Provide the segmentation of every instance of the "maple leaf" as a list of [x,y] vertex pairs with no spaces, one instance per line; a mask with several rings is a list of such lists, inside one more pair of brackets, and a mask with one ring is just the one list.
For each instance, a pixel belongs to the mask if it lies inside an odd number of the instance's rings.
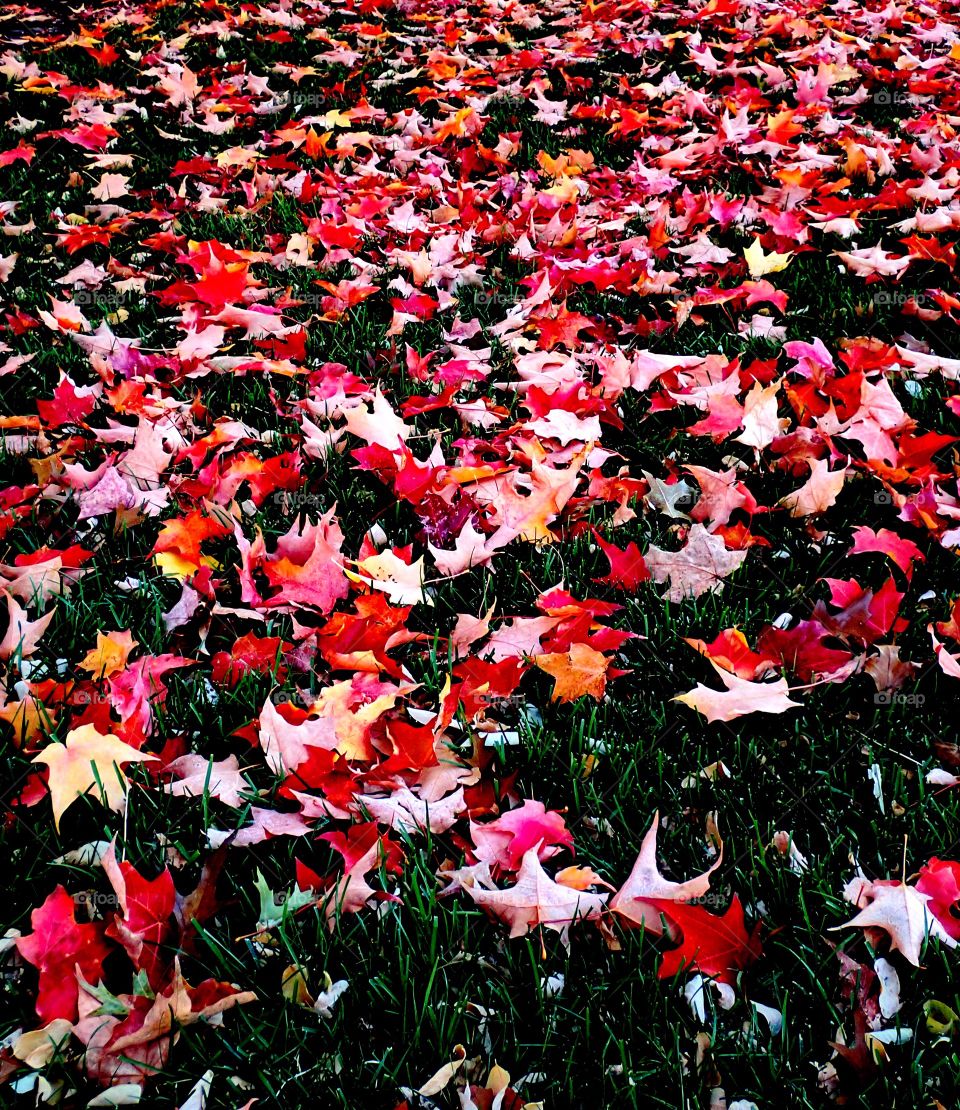
[[493,523],[498,525],[497,530],[488,538],[487,547],[491,552],[518,538],[530,542],[552,543],[555,538],[548,525],[562,510],[573,494],[580,480],[580,467],[589,452],[587,446],[570,460],[568,467],[553,468],[535,461],[528,473],[514,471],[492,482],[489,497],[490,507],[494,510]]
[[538,925],[558,932],[565,947],[569,948],[569,929],[576,921],[594,918],[600,914],[609,895],[583,892],[555,882],[543,869],[538,856],[538,846],[534,846],[524,854],[515,885],[504,890],[489,890],[467,885],[465,889],[476,903],[510,926],[510,938],[523,936]]
[[916,886],[917,892],[930,897],[927,907],[953,939],[960,940],[960,919],[956,914],[957,905],[960,900],[960,863],[950,860],[941,860],[933,856],[919,871]]
[[946,645],[939,641],[934,630],[932,623],[928,628],[933,645],[936,659],[942,671],[948,676],[960,679],[960,657],[954,655],[947,651]]
[[244,795],[253,793],[252,789],[241,773],[238,759],[234,754],[221,761],[214,761],[200,754],[188,753],[172,761],[164,767],[164,772],[177,776],[174,780],[164,785],[165,792],[176,797],[203,797],[207,794],[234,808],[240,808],[247,803]]
[[742,421],[743,432],[734,439],[752,447],[758,452],[769,446],[783,431],[788,425],[788,421],[778,416],[778,396],[780,381],[774,381],[765,387],[758,380],[751,388],[744,401]]
[[594,528],[593,534],[598,546],[609,561],[611,571],[605,576],[593,580],[597,582],[605,583],[630,592],[634,592],[639,584],[650,579],[650,573],[640,549],[634,541],[629,542],[625,550],[607,542]]
[[77,797],[93,792],[102,798],[110,809],[117,811],[123,810],[128,782],[120,769],[123,764],[157,760],[156,756],[146,754],[122,742],[114,736],[101,733],[93,724],[85,724],[69,732],[63,744],[51,743],[34,757],[33,762],[46,764],[49,769],[49,784],[55,824],[58,830],[62,814]]
[[97,643],[77,665],[79,669],[87,671],[97,680],[108,677],[125,668],[130,654],[138,645],[129,630],[106,633],[97,631]]
[[[627,880],[610,901],[609,909],[634,926],[643,925],[647,931],[656,934],[662,933],[661,915],[663,902],[692,902],[704,896],[709,889],[710,877],[722,862],[723,854],[722,843],[719,847],[718,857],[708,870],[696,878],[680,882],[665,879],[659,871],[656,854],[660,812],[657,812],[641,844],[640,852]],[[673,916],[668,910],[668,918]]]
[[45,425],[51,428],[58,428],[65,424],[80,425],[93,410],[96,400],[96,392],[91,388],[77,388],[69,377],[62,376],[54,392],[53,399],[49,401],[42,400],[37,402],[37,410]]
[[377,444],[391,451],[397,450],[412,433],[413,429],[402,421],[396,414],[378,386],[369,410],[361,401],[354,407],[345,412],[346,426],[349,432],[364,440],[369,444]]
[[756,505],[743,484],[738,478],[737,471],[733,469],[722,472],[716,472],[702,466],[688,465],[684,468],[694,476],[701,488],[701,494],[696,504],[691,511],[691,515],[694,520],[705,524],[710,523],[714,529],[728,523],[733,512],[740,508],[748,512],[755,511]]
[[834,253],[848,269],[859,276],[866,277],[877,274],[888,276],[897,276],[907,269],[911,262],[911,256],[899,257],[886,252],[877,244],[870,248],[865,248],[848,252],[838,251]]
[[593,327],[594,323],[592,319],[577,312],[568,312],[565,303],[560,305],[554,317],[537,317],[536,325],[540,333],[538,345],[541,349],[551,350],[560,344],[573,350],[578,344],[578,333],[583,329]]
[[540,861],[547,861],[564,848],[573,850],[573,839],[560,813],[546,810],[543,803],[527,798],[520,807],[510,810],[495,820],[480,824],[470,821],[470,833],[475,847],[474,854],[476,859],[504,871],[514,871],[519,867],[526,852],[536,846]]
[[403,829],[411,832],[428,830],[433,833],[444,833],[454,825],[466,807],[463,788],[459,787],[447,796],[430,801],[403,784],[392,791],[389,797],[379,797],[365,794],[357,796],[357,802],[377,821],[392,828]]
[[163,993],[157,995],[149,1009],[142,1016],[138,1029],[118,1036],[109,1044],[110,1054],[117,1056],[126,1055],[136,1060],[147,1047],[154,1045],[176,1043],[181,1028],[215,1016],[235,1006],[255,1001],[257,997],[253,991],[241,991],[231,984],[207,980],[193,987],[183,979],[178,956],[174,962],[174,973],[171,983]]
[[77,1015],[78,989],[75,968],[79,967],[83,975],[95,976],[99,971],[102,963],[112,952],[105,940],[103,923],[78,924],[75,918],[76,902],[59,884],[42,905],[31,912],[32,933],[16,939],[15,944],[21,956],[39,970],[39,988],[36,1005],[38,1015],[44,1024],[59,1017],[74,1021]]
[[386,594],[391,603],[396,605],[433,604],[433,598],[424,590],[424,558],[408,564],[394,552],[386,550],[377,555],[371,555],[355,563],[360,573],[348,571],[347,576],[353,581],[361,582]]
[[16,656],[24,659],[32,655],[55,614],[55,609],[34,621],[28,619],[27,612],[11,594],[5,594],[8,618],[7,629],[0,643],[0,660],[8,660]]
[[898,689],[913,677],[919,668],[915,663],[900,659],[900,645],[875,645],[876,654],[869,657],[864,665],[864,670],[874,681],[879,692],[886,692]]
[[111,703],[125,723],[131,720],[146,735],[151,731],[154,717],[153,707],[164,703],[168,689],[163,680],[163,675],[171,670],[191,665],[193,661],[170,653],[157,656],[144,656],[108,678],[107,682]]
[[834,504],[844,484],[847,470],[846,466],[836,471],[830,471],[828,461],[821,459],[812,461],[810,477],[800,489],[782,498],[779,503],[788,509],[792,517],[804,517],[823,512]]
[[166,868],[154,880],[147,880],[127,861],[117,861],[113,843],[101,859],[101,865],[117,896],[120,910],[107,927],[106,935],[120,942],[137,969],[145,971],[152,988],[160,989],[168,969],[168,960],[162,949],[174,938],[173,914],[176,900],[176,892],[171,874]]
[[744,259],[747,263],[749,273],[751,278],[755,279],[770,273],[782,272],[788,265],[793,256],[792,252],[781,254],[774,251],[769,254],[765,254],[757,237],[743,253]]
[[849,554],[857,554],[871,552],[879,552],[888,556],[903,572],[908,581],[912,578],[913,566],[914,561],[925,562],[925,556],[919,547],[912,541],[900,536],[889,529],[883,528],[876,531],[866,525],[857,527],[854,531],[854,542],[849,550]]
[[428,548],[440,573],[447,576],[458,575],[469,568],[488,565],[495,551],[489,549],[486,535],[476,530],[471,520],[468,520],[457,537],[453,551],[443,550],[428,543]]
[[662,583],[669,580],[670,588],[666,596],[672,601],[679,602],[689,596],[698,597],[707,592],[719,592],[723,587],[723,580],[741,565],[746,557],[746,551],[729,551],[722,539],[709,533],[702,524],[696,523],[690,529],[685,546],[677,552],[670,552],[651,545],[644,557],[647,567],[655,581]]
[[279,593],[270,604],[300,604],[317,608],[323,613],[330,613],[337,601],[348,596],[349,588],[346,576],[340,564],[343,534],[334,516],[334,506],[315,524],[308,521],[298,530],[296,524],[278,540],[275,554],[265,563],[264,572],[271,585],[279,588]]
[[801,705],[789,699],[789,690],[786,680],[781,678],[773,682],[754,682],[743,679],[711,662],[727,690],[718,691],[699,683],[693,690],[672,699],[688,706],[703,714],[709,722],[722,721],[726,722],[751,713],[760,712],[776,714]]
[[333,749],[336,745],[336,733],[335,722],[329,718],[313,718],[300,713],[300,720],[292,721],[275,707],[271,699],[267,699],[260,713],[259,740],[271,768],[277,775],[286,775],[295,770],[309,757],[311,748]]
[[211,828],[206,831],[208,844],[216,850],[228,843],[232,847],[249,847],[280,836],[301,837],[312,830],[298,813],[283,813],[273,810],[251,805],[249,813],[253,823],[241,829],[229,832]]
[[551,699],[567,702],[589,695],[599,701],[604,695],[610,659],[584,643],[573,643],[567,652],[540,654],[533,659],[535,665],[556,679]]
[[743,679],[754,680],[776,665],[777,658],[766,652],[755,652],[751,650],[745,635],[737,628],[723,630],[711,643],[695,638],[685,638],[687,643],[716,666],[732,673]]
[[[322,834],[319,839],[327,841],[344,859],[344,873],[332,886],[326,898],[324,907],[329,928],[335,928],[338,914],[358,912],[374,900],[401,901],[397,897],[376,890],[367,883],[365,875],[382,864],[389,869],[399,870],[403,851],[386,836],[381,836],[375,821],[351,826],[347,833],[333,832]],[[300,865],[298,869],[298,885],[305,885],[304,880],[312,874]]]

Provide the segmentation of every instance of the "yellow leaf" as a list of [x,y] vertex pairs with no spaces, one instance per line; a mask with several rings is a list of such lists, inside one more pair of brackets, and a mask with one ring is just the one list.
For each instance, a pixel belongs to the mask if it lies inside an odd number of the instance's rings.
[[755,279],[770,273],[784,271],[793,256],[792,251],[785,254],[773,252],[765,255],[758,239],[754,239],[753,243],[744,252],[744,258],[747,263],[750,277]]
[[306,973],[303,968],[296,964],[290,964],[283,973],[281,988],[282,994],[287,1000],[303,1006],[313,1006],[313,1000],[309,990]]
[[129,631],[104,633],[98,630],[96,646],[88,652],[84,659],[78,665],[79,669],[87,671],[97,679],[112,675],[125,667],[130,654],[138,645]]
[[93,791],[102,796],[108,808],[117,811],[122,809],[126,793],[127,779],[119,769],[120,764],[157,760],[156,756],[143,753],[112,736],[102,734],[90,723],[68,732],[65,744],[51,743],[34,758],[33,763],[45,763],[49,769],[49,781],[55,824],[58,830],[61,815],[77,797]]

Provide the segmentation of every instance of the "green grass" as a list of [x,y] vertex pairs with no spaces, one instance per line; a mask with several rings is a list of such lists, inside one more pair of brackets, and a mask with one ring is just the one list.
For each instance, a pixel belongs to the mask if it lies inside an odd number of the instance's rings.
[[[462,845],[453,834],[407,838],[405,875],[379,877],[402,901],[328,923],[317,910],[287,916],[266,941],[256,936],[258,869],[274,890],[289,890],[297,857],[323,874],[340,862],[324,841],[282,838],[228,854],[218,914],[201,930],[190,981],[216,976],[257,992],[258,1002],[231,1010],[221,1027],[190,1026],[141,1106],[177,1106],[207,1067],[215,1071],[209,1109],[239,1106],[254,1095],[263,1107],[391,1108],[464,1045],[470,1056],[505,1066],[526,1096],[552,1108],[706,1106],[713,1086],[763,1107],[823,1107],[815,1076],[841,1026],[851,1036],[834,945],[866,960],[869,949],[860,931],[829,932],[853,915],[841,896],[855,859],[870,876],[897,875],[906,840],[907,874],[931,857],[959,856],[960,798],[924,784],[937,740],[951,740],[960,698],[937,667],[926,667],[912,689],[926,699],[920,706],[876,706],[871,681],[862,675],[803,694],[803,707],[783,716],[712,725],[671,699],[711,674],[684,639],[739,626],[750,640],[785,610],[805,618],[829,574],[880,583],[885,571],[880,555],[843,562],[844,543],[817,548],[800,528],[775,513],[754,523],[783,557],[740,570],[718,595],[674,605],[649,583],[628,596],[593,582],[607,567],[583,537],[542,550],[515,544],[486,571],[439,584],[434,609],[415,611],[410,627],[443,637],[460,613],[480,613],[496,598],[503,614],[529,614],[538,593],[562,580],[573,594],[617,601],[624,607],[610,623],[638,634],[618,655],[633,673],[613,682],[604,700],[552,705],[548,676],[533,671],[522,687],[542,720],[518,722],[523,742],[497,752],[496,780],[515,776],[515,792],[563,811],[576,840],[577,858],[617,885],[626,877],[655,809],[662,815],[661,858],[671,878],[685,878],[706,868],[705,821],[715,811],[726,848],[715,889],[736,892],[763,926],[763,957],[743,975],[732,1012],[711,1008],[702,1031],[675,981],[657,979],[657,939],[626,931],[616,951],[591,927],[577,927],[568,952],[552,932],[512,941],[465,898],[438,900],[434,873],[443,859],[462,860]],[[219,760],[239,748],[234,733],[255,718],[274,684],[271,674],[245,680],[212,702],[204,680],[211,655],[248,628],[215,623],[204,646],[180,631],[167,636],[161,619],[179,592],[147,559],[162,522],[149,519],[133,529],[95,537],[107,546],[58,610],[35,658],[50,671],[83,658],[99,630],[130,629],[144,652],[180,651],[198,664],[173,676],[158,735],[185,735],[194,749]],[[132,863],[154,874],[174,850],[183,863],[177,887],[190,890],[205,856],[204,828],[232,828],[241,819],[212,798],[172,799],[158,790],[133,790],[125,820],[88,799],[71,806],[56,833],[45,800],[34,810],[13,805],[30,764],[3,729],[4,822],[0,834],[8,878],[0,928],[29,929],[29,913],[59,881],[72,891],[105,886],[99,870],[52,862],[78,843],[116,837]],[[910,1107],[957,1100],[960,1059],[956,1039],[939,1040],[926,1029],[922,1005],[932,998],[960,1011],[956,956],[933,941],[919,970],[900,965],[904,1004],[899,1020],[914,1036],[852,1094],[848,1105]],[[336,322],[310,325],[308,363],[338,361],[386,387],[394,404],[428,389],[401,371],[404,341],[424,352],[442,345],[440,321],[408,326],[401,338],[387,338],[392,293],[385,289]],[[787,339],[899,335],[905,323],[889,305],[867,311],[869,291],[820,252],[797,257],[777,285],[788,293]],[[60,143],[39,168],[14,166],[5,191],[39,227],[18,243],[17,298],[27,312],[47,306],[52,279],[78,261],[44,255],[50,209],[77,210],[83,199],[65,183],[75,154]],[[412,510],[344,454],[304,465],[305,482],[324,510],[335,504],[350,554],[376,519],[396,544],[411,542],[421,526]],[[663,476],[666,456],[717,467],[728,452],[750,461],[749,449],[677,435],[677,413],[648,413],[648,397],[623,396],[624,431],[603,437],[631,469]],[[274,417],[275,399],[296,402],[305,392],[299,379],[223,375],[169,386],[180,400],[200,392],[208,413],[291,435],[293,422]],[[21,415],[51,393],[62,370],[82,385],[95,381],[86,356],[68,340],[40,328],[19,338],[17,349],[37,358],[2,386],[2,414]],[[510,103],[493,107],[482,142],[520,130],[519,171],[536,167],[536,153],[582,146],[616,171],[632,162],[632,149],[592,122],[562,137]],[[258,250],[265,235],[300,231],[300,210],[280,193],[256,217],[178,212],[178,234]],[[935,549],[913,579],[911,628],[899,639],[905,658],[929,656],[926,621],[946,617],[942,602],[957,591],[954,555]],[[656,351],[770,357],[769,345],[738,335],[718,305],[648,343]],[[242,136],[192,135],[180,146],[131,118],[122,142],[138,154],[137,184],[162,181],[173,160],[233,146]],[[0,562],[73,536],[77,508],[43,501],[0,544]],[[303,967],[315,989],[327,974],[350,983],[330,1020],[283,1000],[280,979],[290,963]],[[845,539],[858,523],[893,525],[895,513],[874,507],[866,480],[856,480],[818,526]],[[299,33],[290,44],[229,40],[218,63],[246,61],[255,73],[282,59],[308,65],[318,45]],[[568,308],[601,317],[658,318],[666,300],[577,292]],[[148,296],[116,331],[154,349],[177,341],[166,311]],[[31,970],[4,976],[2,1034],[35,1025]],[[442,688],[448,664],[441,643],[434,652],[401,653],[431,706]],[[941,386],[930,380],[917,398],[894,390],[925,428],[950,429]],[[649,513],[617,532],[616,540],[676,546],[667,520]],[[56,127],[63,105],[6,85],[6,105]],[[526,271],[495,246],[484,258],[499,291],[516,290]],[[780,829],[790,830],[811,866],[803,876],[792,874],[769,843]],[[137,228],[85,253],[93,262],[131,261],[138,249]],[[637,60],[615,54],[582,72],[608,93]],[[209,548],[224,564],[225,604],[239,604],[236,545],[225,541]],[[166,6],[154,29],[169,36],[200,17],[201,4]],[[101,75],[85,53],[71,50],[49,60],[82,83]],[[756,478],[753,492],[768,506],[796,486],[796,478],[779,473]],[[417,417],[417,433],[440,430],[445,447],[463,431],[453,413]],[[294,521],[269,499],[253,520],[271,540]],[[499,317],[489,302],[467,289],[458,311],[488,327]],[[370,102],[392,111],[406,101],[406,89],[369,85]],[[249,758],[251,791],[271,799],[276,783],[260,761]],[[32,480],[26,460],[0,457],[6,485]],[[772,1037],[751,1000],[784,1012],[784,1031]],[[344,272],[283,274],[301,293]],[[211,43],[198,40],[188,50],[197,69],[214,64]],[[719,759],[731,777],[681,785]],[[880,764],[885,808],[881,812],[867,776],[871,764]],[[289,635],[289,618],[278,616],[256,629],[262,635]],[[355,101],[362,81],[355,73],[330,107]],[[348,76],[336,67],[322,67],[310,89]],[[711,1043],[703,1066],[695,1066],[696,1035],[705,1030]],[[927,589],[939,598],[927,611],[913,601]],[[911,271],[907,292],[925,289],[924,275]],[[560,973],[564,990],[551,995],[544,983]],[[135,592],[116,587],[131,574],[142,582]],[[740,251],[747,241],[732,234],[723,244]],[[583,767],[602,744],[591,774]]]

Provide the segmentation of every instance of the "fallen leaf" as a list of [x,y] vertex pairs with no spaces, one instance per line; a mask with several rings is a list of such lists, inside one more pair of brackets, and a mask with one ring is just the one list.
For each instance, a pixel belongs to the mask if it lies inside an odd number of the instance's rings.
[[34,757],[33,762],[46,764],[49,769],[49,782],[55,825],[59,829],[60,819],[63,813],[76,798],[91,792],[102,798],[109,809],[119,811],[123,809],[129,783],[120,769],[122,765],[134,762],[155,761],[157,757],[143,753],[112,736],[100,733],[94,725],[88,724],[68,732],[63,744],[51,743]]
[[771,682],[750,682],[715,665],[713,666],[727,690],[718,691],[699,683],[693,690],[672,698],[703,714],[709,722],[722,721],[726,722],[751,713],[759,712],[778,714],[795,707],[799,708],[800,704],[789,699],[789,690],[786,680],[781,678]]
[[710,534],[702,524],[697,523],[690,528],[685,545],[678,552],[670,552],[651,545],[644,557],[652,578],[659,583],[670,582],[667,598],[677,603],[688,597],[699,597],[708,592],[718,592],[723,589],[724,579],[741,566],[746,557],[746,551],[729,551],[720,537]]

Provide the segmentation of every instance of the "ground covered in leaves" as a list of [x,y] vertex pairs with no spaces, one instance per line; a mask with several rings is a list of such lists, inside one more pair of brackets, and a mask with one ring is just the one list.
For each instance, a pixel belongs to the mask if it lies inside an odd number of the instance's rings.
[[960,870],[956,722],[960,681],[960,375],[956,246],[960,224],[960,19],[949,4],[740,0],[593,3],[430,0],[130,2],[121,6],[0,6],[0,742],[3,758],[2,1105],[241,1107],[779,1107],[955,1105],[960,1069]]

